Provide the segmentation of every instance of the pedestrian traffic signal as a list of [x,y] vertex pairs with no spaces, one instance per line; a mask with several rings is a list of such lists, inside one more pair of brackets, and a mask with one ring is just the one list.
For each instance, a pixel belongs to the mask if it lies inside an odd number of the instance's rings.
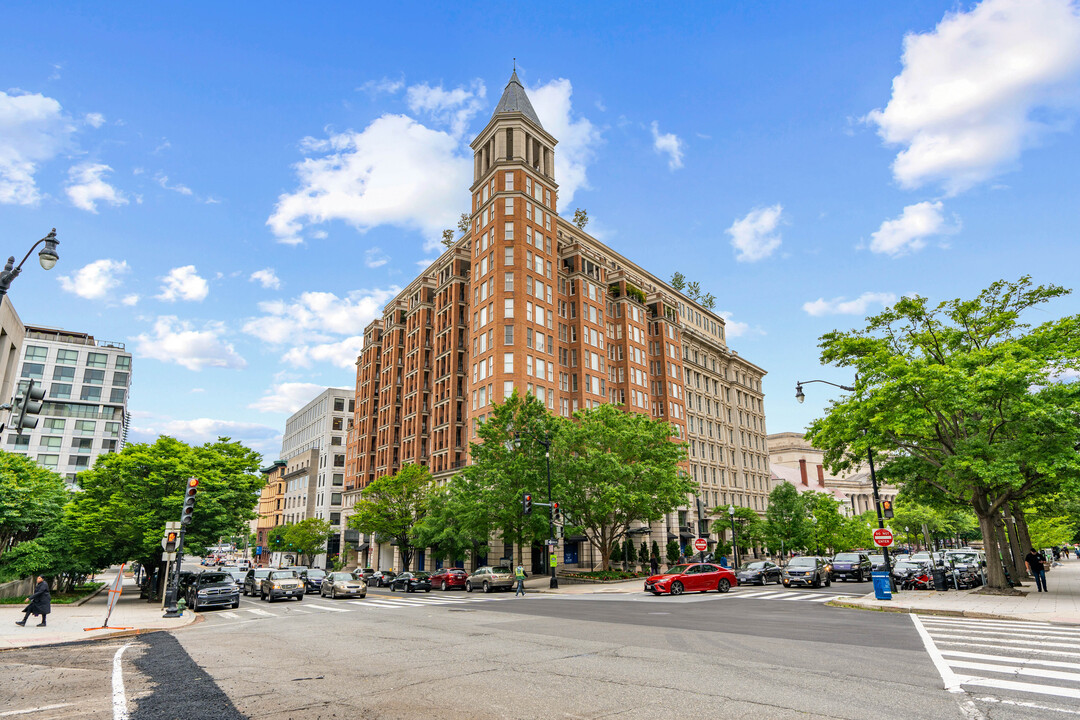
[[887,499],[882,501],[882,506],[883,516],[886,518],[894,518],[893,501]]
[[189,478],[187,485],[181,517],[181,523],[185,525],[189,524],[192,518],[196,496],[198,491],[199,480],[196,478]]
[[552,503],[552,509],[553,521],[558,522],[561,520],[561,515],[559,507],[559,503],[557,501]]
[[39,421],[38,415],[42,409],[46,391],[44,387],[37,385],[35,380],[30,380],[23,394],[16,397],[12,411],[12,416],[16,433],[21,436],[23,429],[35,429]]
[[166,553],[172,553],[176,552],[177,546],[178,533],[174,531],[168,531],[162,541],[162,546]]
[[532,510],[533,502],[531,494],[527,492],[523,494],[523,510],[525,515],[531,514]]

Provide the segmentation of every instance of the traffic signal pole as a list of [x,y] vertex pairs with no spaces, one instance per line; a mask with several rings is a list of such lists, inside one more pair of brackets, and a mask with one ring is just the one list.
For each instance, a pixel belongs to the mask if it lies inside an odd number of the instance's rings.
[[[873,452],[872,449],[868,449],[868,457],[870,474],[879,529],[884,529],[885,525],[879,495],[874,464]],[[889,577],[891,590],[895,590],[895,584],[893,578],[890,556],[889,546],[882,547],[884,561]]]
[[173,566],[168,578],[168,588],[166,592],[166,611],[162,617],[169,618],[182,617],[182,613],[177,608],[178,596],[178,588],[180,576],[180,572],[183,555],[183,546],[185,534],[185,526],[182,524],[177,537],[176,558],[173,562]]

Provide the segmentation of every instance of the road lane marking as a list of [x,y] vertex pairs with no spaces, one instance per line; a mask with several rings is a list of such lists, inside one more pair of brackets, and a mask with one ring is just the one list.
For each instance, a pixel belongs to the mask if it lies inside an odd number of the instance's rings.
[[[975,636],[988,635],[1000,635],[1013,636],[1018,633],[1023,633],[1024,637],[1035,639],[1062,640],[1073,640],[1080,641],[1080,634],[1063,631],[1058,632],[1039,630],[1033,633],[1025,632],[1019,629],[992,629],[982,630],[969,627],[946,627],[936,625],[927,627],[933,633],[963,633]],[[992,638],[977,638],[981,639],[994,639]]]
[[924,616],[923,619],[924,624],[930,623],[935,624],[960,624],[984,626],[1004,626],[1028,629],[1034,627],[1051,629],[1055,627],[1061,628],[1063,626],[1055,626],[1051,623],[1039,621],[1010,621],[974,618],[965,618]]
[[243,608],[248,612],[258,615],[268,617],[277,617],[277,615],[266,611],[259,608]]
[[1076,682],[1080,681],[1080,674],[1053,670],[1046,670],[1035,668],[1027,668],[1017,665],[998,665],[958,660],[949,662],[952,667],[990,672],[1003,673],[1020,677],[1035,677]]
[[961,688],[961,678],[951,670],[949,664],[945,661],[917,614],[909,614],[929,656],[941,676],[947,691],[953,693],[963,692]]
[[220,617],[231,619],[236,619],[240,616],[236,613],[230,612],[219,612]]
[[980,643],[976,645],[968,642],[950,641],[938,641],[938,645],[954,645],[974,647],[981,649],[991,649],[1006,650],[1012,652],[1020,652],[1042,654],[1065,657],[1080,658],[1080,653],[1076,653],[1057,650],[1048,650],[1037,648],[1020,648],[989,643]]
[[18,710],[0,712],[0,717],[10,717],[20,715],[36,713],[70,706],[74,703],[63,703],[59,704],[50,705]]
[[1009,656],[989,655],[989,654],[947,650],[941,650],[943,656],[966,658],[978,660],[980,659],[1014,663],[1021,664],[1029,664],[1080,670],[1080,663],[1072,663],[1059,661],[1043,660],[1036,658],[1024,658]]
[[1013,681],[984,678],[966,678],[962,684],[1007,690],[1080,699],[1080,688],[1071,688]]
[[112,698],[113,720],[128,720],[129,716],[127,708],[126,697],[122,672],[122,656],[125,650],[132,645],[129,643],[120,647],[114,655],[113,662],[112,687]]
[[[292,608],[288,610],[290,613],[301,614],[311,614],[309,610],[307,610],[296,608]],[[318,606],[309,605],[309,607],[316,607]]]
[[1080,710],[1073,710],[1064,708],[1049,706],[1031,702],[1019,701],[998,698],[991,696],[985,696],[987,697],[977,698],[980,702],[1005,704],[1020,707],[1043,710],[1048,710],[1067,714],[1080,715]]
[[1080,644],[1049,642],[1042,640],[1023,640],[1000,638],[996,637],[992,638],[988,638],[972,637],[964,635],[942,634],[937,634],[933,637],[955,640],[963,640],[970,644],[991,643],[1004,643],[1010,645],[1015,645],[1063,648],[1080,649]]
[[348,612],[348,610],[344,608],[339,608],[333,607],[314,604],[309,603],[306,607],[333,612]]

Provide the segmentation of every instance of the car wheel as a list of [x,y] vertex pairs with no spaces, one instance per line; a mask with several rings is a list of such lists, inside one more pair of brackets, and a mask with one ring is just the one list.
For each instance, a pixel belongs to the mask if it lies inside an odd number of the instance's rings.
[[812,583],[812,587],[816,589],[820,588],[822,584],[821,578],[816,576],[815,577]]
[[861,583],[864,581],[863,574],[860,570],[856,575],[855,577],[855,581]]
[[302,595],[298,595],[296,599],[297,599],[298,602],[302,602],[304,598],[304,594],[300,594]]
[[425,592],[430,592],[431,590],[431,588],[429,587],[425,589]]
[[445,593],[448,589],[447,583],[444,580],[441,584],[441,590]]
[[671,595],[681,595],[684,590],[684,585],[680,582],[677,581],[672,584],[670,592]]
[[721,578],[718,583],[717,590],[720,593],[727,593],[730,589],[730,582],[725,578]]
[[766,579],[765,576],[762,576],[759,582],[754,584],[760,584],[763,588],[766,583]]
[[778,574],[776,577],[776,584],[781,584],[782,582],[782,575]]
[[260,590],[260,600],[265,601],[267,600],[267,597],[265,591]]
[[362,599],[366,598],[366,592],[361,594],[358,596]]
[[483,584],[483,592],[485,593],[489,593],[491,592],[491,588],[488,582],[486,580]]
[[826,587],[830,587],[831,585],[831,578],[827,577],[826,576],[824,583]]
[[788,582],[783,582],[783,584],[785,588],[789,588],[790,587],[790,583]]
[[467,581],[465,586],[466,592],[471,593],[473,590],[471,583],[471,581]]
[[196,598],[192,598],[189,604],[190,609],[194,612],[197,612],[199,608],[198,603],[197,596]]
[[240,607],[240,603],[238,598],[231,606],[232,609],[236,609]]
[[391,592],[395,592],[396,590],[396,585],[392,583],[391,583],[389,587],[389,588]]
[[336,599],[337,597],[336,592],[336,588],[332,588],[331,591],[331,599]]

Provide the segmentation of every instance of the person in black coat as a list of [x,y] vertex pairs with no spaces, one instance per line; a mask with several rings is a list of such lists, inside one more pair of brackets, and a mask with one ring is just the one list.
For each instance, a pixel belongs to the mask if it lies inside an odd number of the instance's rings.
[[1033,549],[1031,549],[1025,559],[1036,584],[1038,592],[1046,592],[1046,580],[1044,562],[1044,557]]
[[28,604],[24,609],[25,614],[22,621],[15,621],[18,626],[25,626],[27,619],[31,614],[41,616],[41,621],[36,627],[46,627],[47,616],[51,611],[51,597],[48,584],[42,576],[38,576],[34,593],[27,600]]

